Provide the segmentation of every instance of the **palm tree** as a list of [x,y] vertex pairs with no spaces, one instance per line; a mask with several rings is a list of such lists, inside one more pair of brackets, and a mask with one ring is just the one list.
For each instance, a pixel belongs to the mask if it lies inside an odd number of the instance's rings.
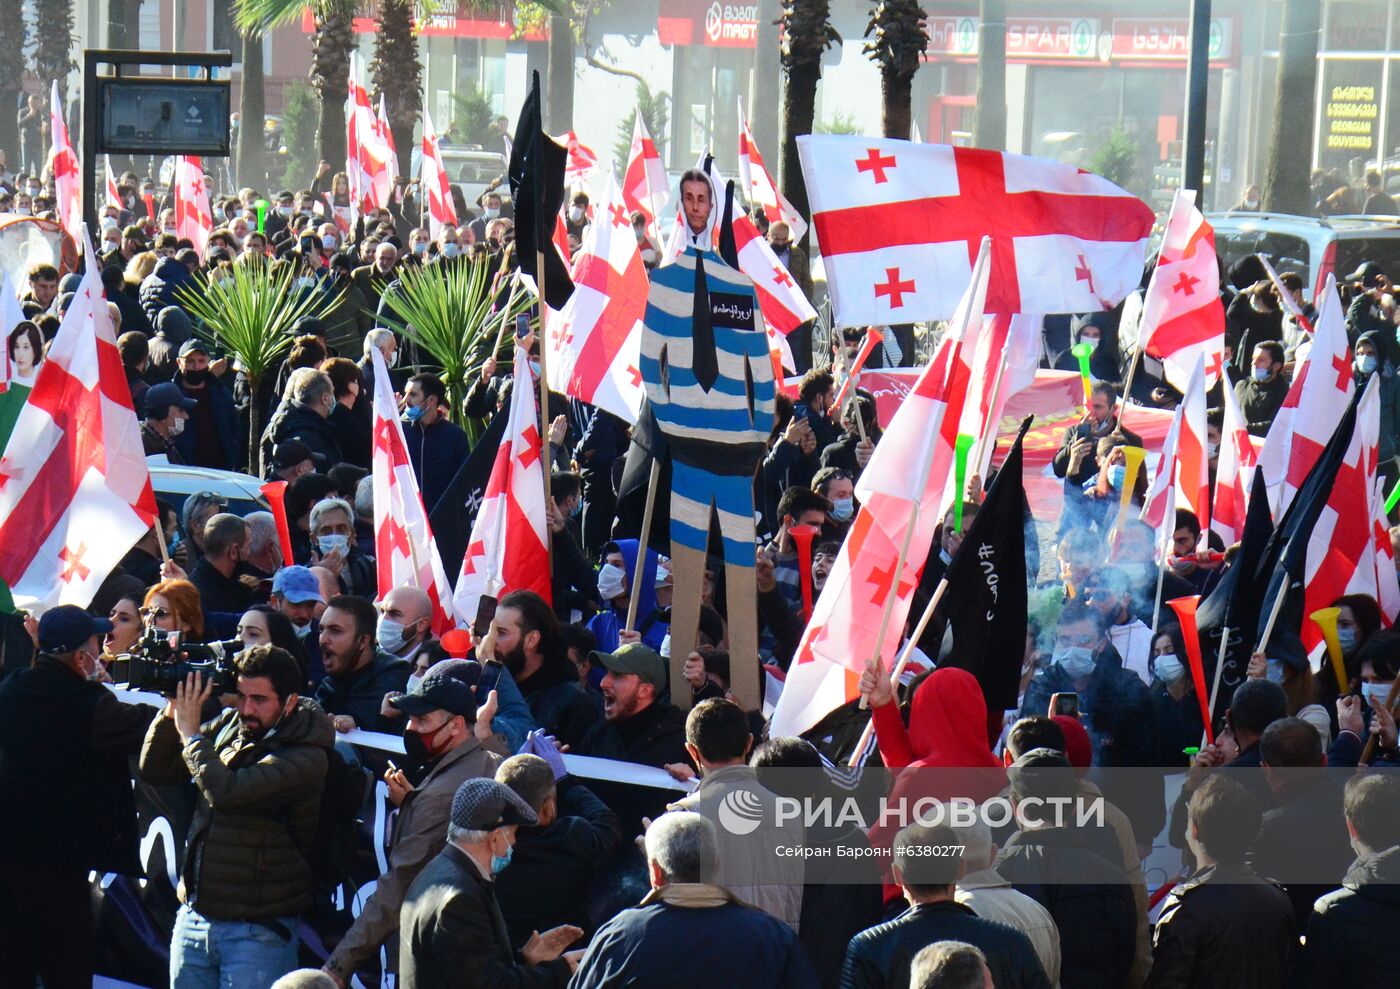
[[0,148],[6,149],[10,156],[8,166],[11,170],[19,171],[19,131],[15,113],[21,90],[21,79],[24,68],[24,50],[27,46],[27,28],[22,3],[0,3],[0,37],[7,41],[0,45]]
[[415,0],[381,0],[379,28],[375,38],[374,57],[370,65],[370,71],[376,95],[383,97],[388,120],[398,154],[400,174],[408,175],[411,154],[413,131],[422,109],[423,86],[416,27],[414,22]]
[[247,30],[242,33],[242,76],[240,86],[240,121],[236,154],[237,184],[263,190],[266,180],[265,131],[266,111],[263,63],[263,38],[261,32]]
[[347,94],[350,55],[355,46],[353,22],[358,0],[234,0],[235,22],[240,30],[264,33],[274,27],[299,20],[307,6],[311,7],[316,30],[312,37],[313,62],[310,76],[320,102],[318,137],[320,158],[337,167],[346,155],[346,123],[344,104]]
[[1006,0],[981,0],[978,46],[976,103],[973,144],[980,148],[1000,150],[1005,149],[1007,120],[1006,107]]
[[58,81],[61,96],[66,100],[68,75],[76,65],[72,58],[72,36],[74,17],[72,0],[47,0],[34,5],[35,48],[33,54],[33,66],[45,97],[53,80]]
[[800,215],[809,215],[808,199],[797,154],[796,139],[798,135],[811,133],[815,114],[816,87],[821,75],[821,59],[826,49],[841,42],[841,38],[830,22],[830,0],[782,0],[782,35],[781,60],[787,81],[783,103],[783,148],[781,164],[781,189]]
[[572,129],[572,110],[574,98],[574,86],[576,41],[573,22],[567,14],[557,14],[549,17],[549,36],[547,56],[548,66],[545,109],[546,117],[545,126],[553,134],[562,134]]
[[1280,53],[1272,135],[1267,162],[1263,198],[1265,210],[1304,214],[1312,212],[1308,173],[1312,156],[1312,122],[1315,115],[1315,91],[1320,22],[1320,5],[1314,0],[1285,0],[1279,46]]
[[865,34],[867,40],[863,52],[880,66],[882,97],[882,126],[885,137],[909,140],[912,110],[912,81],[928,45],[926,14],[917,0],[875,0]]

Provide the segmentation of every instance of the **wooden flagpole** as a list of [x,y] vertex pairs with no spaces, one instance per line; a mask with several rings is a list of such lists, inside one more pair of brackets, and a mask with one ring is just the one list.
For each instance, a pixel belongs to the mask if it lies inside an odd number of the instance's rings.
[[640,535],[638,551],[638,564],[635,566],[624,631],[634,631],[639,602],[644,567],[653,517],[656,493],[659,484],[661,464],[659,460],[653,456],[649,474],[649,481],[645,497],[642,526]]

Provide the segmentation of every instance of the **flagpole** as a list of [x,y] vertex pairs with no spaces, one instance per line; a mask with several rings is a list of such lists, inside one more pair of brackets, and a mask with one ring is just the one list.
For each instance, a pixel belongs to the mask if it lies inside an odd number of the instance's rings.
[[[1358,772],[1361,768],[1369,766],[1370,762],[1378,743],[1379,735],[1373,731],[1368,739],[1358,763]],[[1386,709],[1394,714],[1394,708],[1400,688],[1400,681],[1394,681],[1390,686],[1385,703]]]
[[[948,581],[945,576],[940,582],[920,618],[890,675],[892,686],[896,684],[910,661],[914,648],[922,637],[948,586]],[[848,767],[855,767],[860,763],[874,733],[873,716],[867,723],[848,762]]]
[[1131,391],[1131,387],[1140,359],[1142,350],[1141,343],[1141,336],[1139,332],[1139,343],[1134,349],[1120,400],[1121,404],[1119,414],[1118,428],[1120,432],[1126,429],[1125,417]]
[[[1221,642],[1217,658],[1217,666],[1213,678],[1213,683],[1207,710],[1209,717],[1213,719],[1217,699],[1222,677],[1223,666],[1228,647],[1230,628],[1226,625],[1222,627]],[[1201,748],[1207,747],[1209,735],[1209,728],[1204,726],[1202,738]]]
[[656,493],[660,477],[660,460],[653,456],[649,474],[649,481],[646,494],[637,557],[639,564],[635,566],[624,631],[634,631],[639,602],[645,559],[652,525]]
[[[546,276],[544,254],[539,238],[539,224],[536,216],[536,279],[539,303],[539,331],[537,335],[539,363],[539,394],[541,429],[541,459],[546,509],[552,508],[552,453],[549,435],[551,422],[549,412],[547,372],[546,317]],[[554,556],[552,534],[547,541],[548,565],[552,577]]]
[[171,559],[163,529],[163,521],[158,510],[155,523],[153,527],[156,533],[160,552],[163,563],[170,563]]
[[1286,576],[1275,599],[1265,627],[1255,648],[1253,653],[1262,653],[1266,647],[1283,606],[1286,600],[1291,582]]

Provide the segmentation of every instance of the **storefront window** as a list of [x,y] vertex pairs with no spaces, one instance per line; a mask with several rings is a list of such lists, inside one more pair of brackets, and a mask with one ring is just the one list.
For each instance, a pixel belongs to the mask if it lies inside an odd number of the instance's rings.
[[1323,48],[1327,51],[1383,51],[1387,49],[1386,35],[1389,0],[1334,0],[1326,7],[1326,25]]
[[1325,59],[1321,66],[1323,82],[1321,106],[1321,123],[1317,152],[1319,167],[1340,172],[1345,179],[1359,179],[1368,163],[1378,159],[1380,143],[1380,104],[1383,76],[1383,62],[1378,59]]

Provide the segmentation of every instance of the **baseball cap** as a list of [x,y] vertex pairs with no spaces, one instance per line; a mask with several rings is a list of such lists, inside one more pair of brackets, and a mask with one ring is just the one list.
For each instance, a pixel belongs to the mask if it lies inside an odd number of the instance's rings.
[[290,467],[309,459],[317,463],[323,462],[326,458],[324,454],[314,452],[306,444],[296,440],[290,440],[274,446],[272,461],[275,467],[280,468]]
[[476,718],[476,703],[473,689],[468,683],[448,673],[435,673],[430,672],[408,692],[390,700],[391,705],[406,715],[420,716],[434,710],[444,710],[453,715],[461,715],[471,723]]
[[196,399],[185,396],[178,386],[171,382],[161,382],[148,388],[143,399],[145,409],[149,412],[165,410],[162,415],[167,413],[170,406],[177,405],[186,411],[192,410],[198,404]]
[[200,340],[192,337],[184,341],[179,347],[178,356],[183,357],[195,352],[202,353],[209,357],[210,351],[209,346]]
[[492,779],[476,778],[464,781],[454,794],[449,823],[459,828],[472,831],[487,831],[510,825],[535,825],[538,819],[532,808],[510,788]]
[[1360,281],[1369,286],[1375,284],[1377,276],[1384,274],[1383,267],[1377,262],[1372,260],[1363,262],[1356,271],[1343,277],[1348,281]]
[[612,653],[595,651],[590,654],[591,661],[602,665],[610,672],[623,675],[635,674],[658,689],[665,689],[669,680],[665,662],[657,652],[644,644],[639,642],[622,645]]
[[38,634],[40,652],[52,654],[60,654],[76,650],[95,635],[104,635],[114,629],[112,622],[104,618],[98,618],[73,605],[64,605],[50,609],[40,618]]
[[272,593],[280,594],[288,601],[295,603],[303,603],[311,601],[325,603],[320,591],[320,585],[316,576],[306,567],[295,565],[284,567],[276,572],[273,579]]

